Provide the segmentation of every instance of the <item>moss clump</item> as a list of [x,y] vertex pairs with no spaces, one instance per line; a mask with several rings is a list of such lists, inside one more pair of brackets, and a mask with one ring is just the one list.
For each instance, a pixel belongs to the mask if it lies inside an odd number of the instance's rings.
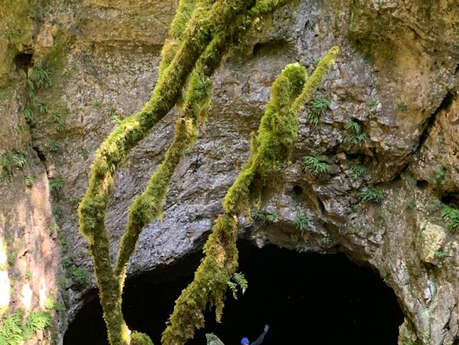
[[238,226],[238,215],[248,210],[251,201],[258,197],[259,191],[264,184],[269,171],[285,165],[288,160],[297,136],[298,125],[297,112],[302,108],[300,101],[306,102],[320,83],[325,73],[331,66],[338,52],[338,47],[333,47],[329,52],[319,63],[317,68],[308,80],[305,68],[297,64],[287,66],[282,73],[275,81],[272,88],[272,98],[268,105],[260,124],[256,138],[252,139],[251,152],[247,162],[226,195],[223,203],[224,213],[218,216],[213,227],[212,232],[204,247],[204,258],[195,273],[193,282],[184,289],[176,302],[173,313],[170,318],[170,323],[162,335],[162,345],[181,345],[194,336],[195,328],[202,328],[204,324],[204,312],[208,306],[215,307],[217,322],[221,319],[224,303],[224,297],[230,280],[238,267],[238,253],[236,245]]

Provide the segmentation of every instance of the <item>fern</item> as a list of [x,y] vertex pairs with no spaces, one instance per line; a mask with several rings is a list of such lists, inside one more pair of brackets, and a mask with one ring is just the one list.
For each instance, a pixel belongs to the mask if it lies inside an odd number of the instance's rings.
[[445,206],[442,210],[442,217],[449,222],[448,223],[447,225],[449,230],[453,232],[457,232],[459,229],[459,209],[453,208],[455,207]]
[[353,163],[350,163],[349,166],[350,167],[352,172],[351,177],[355,180],[356,180],[368,174],[368,170],[365,166]]
[[51,79],[50,74],[46,69],[39,67],[40,68],[35,68],[32,72],[30,79],[32,81],[36,88],[47,87],[51,86]]
[[296,216],[294,222],[295,226],[301,231],[304,231],[309,225],[309,220],[308,216],[303,213],[303,211],[299,211]]
[[345,138],[345,142],[355,145],[359,145],[365,142],[368,138],[366,134],[362,129],[360,124],[358,122],[354,121],[349,121],[345,126],[345,128],[348,133],[347,137]]
[[253,212],[253,218],[257,221],[261,223],[268,224],[274,223],[276,216],[275,214],[257,209]]
[[61,190],[64,184],[64,180],[61,178],[53,178],[49,180],[49,186],[51,191],[56,191]]
[[325,114],[330,105],[330,101],[324,97],[320,97],[313,100],[312,100],[309,113],[308,114],[308,122],[313,125],[317,125],[319,123],[321,116]]
[[379,204],[384,200],[384,192],[376,188],[370,188],[361,193],[361,201],[364,202],[370,202],[374,203]]
[[309,170],[313,175],[317,176],[326,173],[328,169],[328,167],[326,163],[321,161],[315,157],[311,156],[307,156],[303,158],[302,165],[303,170]]
[[15,171],[18,170],[23,169],[26,163],[26,159],[24,155],[13,151],[11,151],[4,154],[0,155],[0,179],[9,179],[13,176]]
[[238,287],[239,287],[242,293],[243,294],[244,294],[248,287],[248,282],[243,273],[234,273],[232,279],[234,281],[228,281],[227,283],[232,293],[234,299],[238,300],[237,292],[238,294]]

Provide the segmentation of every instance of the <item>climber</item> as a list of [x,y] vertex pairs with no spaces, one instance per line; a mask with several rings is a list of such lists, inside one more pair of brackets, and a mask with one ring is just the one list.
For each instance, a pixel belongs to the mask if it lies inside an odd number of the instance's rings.
[[263,341],[265,336],[269,329],[269,325],[265,325],[263,333],[252,343],[250,344],[250,343],[247,337],[242,338],[241,343],[241,345],[257,345],[261,345]]
[[[263,333],[252,343],[249,342],[248,338],[244,337],[241,341],[241,345],[261,345],[263,341],[265,336],[269,329],[269,325],[265,325]],[[211,334],[206,334],[207,341],[207,345],[224,345],[222,341],[214,334],[210,333]]]

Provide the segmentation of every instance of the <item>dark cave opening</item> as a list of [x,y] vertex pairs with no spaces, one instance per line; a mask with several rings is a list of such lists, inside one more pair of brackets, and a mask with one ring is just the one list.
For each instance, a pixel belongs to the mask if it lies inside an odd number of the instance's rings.
[[[248,337],[252,342],[261,333],[265,324],[272,326],[265,339],[264,345],[286,343],[349,344],[397,345],[398,328],[403,320],[403,315],[393,292],[372,269],[356,265],[343,254],[323,255],[290,251],[273,246],[258,249],[246,242],[240,240],[240,271],[244,273],[249,283],[248,291],[236,301],[228,293],[222,324],[217,324],[210,313],[207,317],[206,329],[198,331],[195,338],[186,344],[205,344],[205,333],[214,333],[226,344],[239,344],[242,337]],[[159,269],[129,280],[126,285],[123,308],[129,327],[149,334],[155,344],[160,344],[160,336],[168,316],[172,311],[174,299],[192,278],[192,274],[199,261],[199,256],[195,255],[186,258],[170,267]],[[63,345],[107,345],[105,329],[98,301],[94,292],[66,331]]]

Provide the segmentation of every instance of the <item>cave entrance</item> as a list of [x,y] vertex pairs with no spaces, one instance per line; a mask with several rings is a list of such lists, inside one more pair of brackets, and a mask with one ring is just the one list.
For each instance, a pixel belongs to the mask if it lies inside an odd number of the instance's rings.
[[[343,254],[323,255],[307,253],[298,253],[272,246],[260,249],[240,240],[240,270],[245,274],[249,284],[247,292],[236,301],[228,295],[222,323],[217,325],[210,314],[207,318],[206,329],[200,330],[189,344],[196,345],[205,345],[205,332],[215,333],[227,345],[239,345],[241,337],[246,336],[253,342],[261,332],[265,324],[269,324],[271,328],[263,344],[268,345],[280,344],[361,345],[397,345],[398,328],[403,320],[403,315],[392,290],[386,286],[377,273],[368,268],[359,266],[352,262]],[[162,268],[129,280],[126,285],[124,301],[125,316],[130,328],[149,334],[156,345],[160,345],[160,335],[168,316],[172,311],[174,301],[181,291],[192,278],[192,273],[199,262],[199,257],[195,255],[166,268]],[[93,291],[92,299],[86,303],[69,327],[64,340],[64,345],[108,345],[97,297]]]

